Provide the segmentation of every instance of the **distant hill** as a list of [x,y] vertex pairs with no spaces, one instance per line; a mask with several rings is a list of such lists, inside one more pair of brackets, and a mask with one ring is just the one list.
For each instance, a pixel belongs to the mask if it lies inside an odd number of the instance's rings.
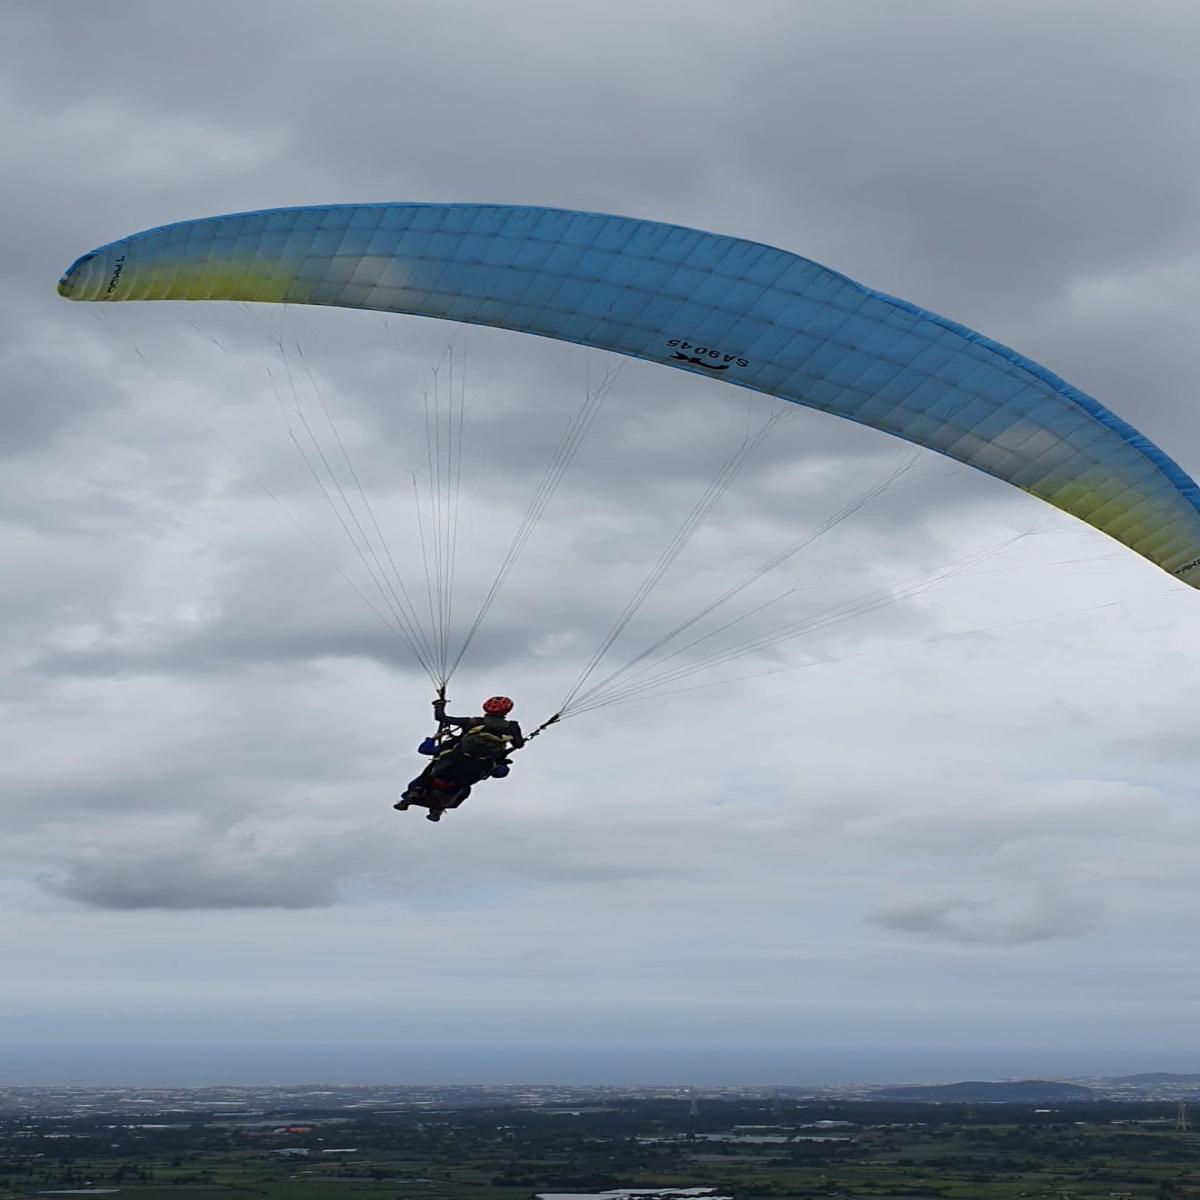
[[883,1088],[872,1092],[872,1099],[924,1103],[1034,1103],[1084,1101],[1096,1099],[1098,1095],[1093,1089],[1076,1084],[1039,1080],[1024,1080],[1007,1082],[970,1081],[944,1085],[906,1086]]
[[1200,1074],[1185,1074],[1166,1072],[1149,1072],[1110,1078],[1109,1082],[1120,1084],[1144,1085],[1163,1084],[1200,1084]]

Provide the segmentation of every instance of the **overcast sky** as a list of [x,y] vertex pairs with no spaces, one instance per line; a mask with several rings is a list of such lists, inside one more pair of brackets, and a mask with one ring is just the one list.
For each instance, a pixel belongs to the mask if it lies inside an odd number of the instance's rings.
[[[459,619],[477,607],[567,419],[610,365],[601,354],[507,334],[345,311],[257,312],[232,306],[68,305],[55,281],[77,254],[144,226],[282,204],[404,200],[549,204],[677,222],[786,247],[1013,344],[1110,406],[1200,475],[1194,362],[1200,273],[1200,12],[1193,3],[817,0],[640,2],[317,0],[9,0],[0,81],[6,287],[0,295],[1,651],[0,1042],[450,1045],[960,1047],[962,1071],[996,1069],[998,1051],[1055,1047],[1019,1070],[1119,1066],[1200,1070],[1194,913],[1200,897],[1195,593],[1092,530],[1001,484],[931,455],[745,598],[796,591],[748,630],[767,630],[884,587],[897,602],[686,683],[734,681],[565,721],[440,826],[390,809],[429,727],[430,683],[339,573],[359,568],[283,427],[274,389],[290,365],[328,399],[404,569],[415,569],[410,465],[422,455],[422,395],[445,387],[448,345],[465,405]],[[781,404],[646,364],[623,371],[449,693],[457,710],[506,692],[528,727],[548,716],[719,466]],[[766,439],[616,648],[613,667],[908,460],[908,449],[871,431],[800,409]],[[953,578],[906,597],[906,579],[979,555]]]

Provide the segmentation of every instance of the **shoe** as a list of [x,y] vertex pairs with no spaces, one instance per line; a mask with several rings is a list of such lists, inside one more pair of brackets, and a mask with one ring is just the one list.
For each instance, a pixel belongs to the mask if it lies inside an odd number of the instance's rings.
[[398,811],[406,811],[410,806],[410,801],[402,798],[402,799],[393,804],[393,808]]
[[441,810],[437,809],[430,809],[426,814],[426,819],[430,821],[436,822],[440,821],[442,814]]

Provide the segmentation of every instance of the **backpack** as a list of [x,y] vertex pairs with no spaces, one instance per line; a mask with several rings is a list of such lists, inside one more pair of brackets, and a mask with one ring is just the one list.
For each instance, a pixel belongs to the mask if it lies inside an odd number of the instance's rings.
[[488,731],[482,724],[470,728],[464,733],[457,747],[458,751],[466,757],[479,760],[496,760],[504,757],[508,753],[509,746],[508,737]]

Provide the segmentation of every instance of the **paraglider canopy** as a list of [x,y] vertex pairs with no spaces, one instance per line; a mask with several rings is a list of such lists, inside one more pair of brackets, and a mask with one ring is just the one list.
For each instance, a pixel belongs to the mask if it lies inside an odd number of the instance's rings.
[[869,288],[793,253],[752,242],[651,221],[558,209],[468,204],[368,204],[275,209],[183,222],[132,235],[82,256],[64,275],[58,290],[76,300],[230,300],[329,305],[432,316],[538,334],[654,361],[845,417],[927,447],[1013,484],[1100,529],[1193,587],[1200,587],[1200,487],[1165,453],[1110,410],[1036,362],[961,325]]

